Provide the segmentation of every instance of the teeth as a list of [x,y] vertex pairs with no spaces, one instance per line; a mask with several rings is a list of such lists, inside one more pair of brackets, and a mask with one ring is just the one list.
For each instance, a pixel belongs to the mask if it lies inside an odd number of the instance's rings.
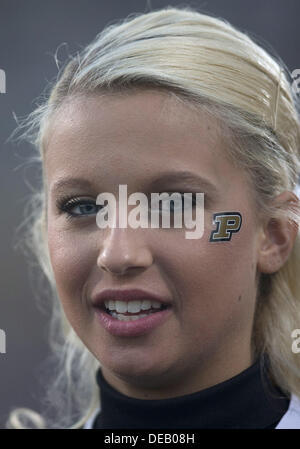
[[162,305],[161,303],[157,301],[145,300],[120,301],[108,300],[110,301],[105,301],[105,307],[111,311],[115,310],[119,313],[127,313],[125,312],[134,313],[138,313],[142,310],[149,310],[152,308],[159,309],[163,306]]
[[112,312],[111,315],[115,318],[122,321],[130,321],[137,320],[144,317],[148,316],[150,314],[144,314],[129,316],[124,315],[120,314],[115,313],[117,312]]
[[109,301],[107,302],[106,300],[105,304],[108,309],[109,307],[109,310],[115,310],[115,301]]
[[155,308],[160,308],[161,307],[161,303],[160,303],[157,301],[151,301],[152,306]]
[[[141,301],[137,300],[133,301],[128,302],[127,307],[127,311],[131,313],[136,313],[140,312],[141,308]],[[118,312],[118,309],[117,310]]]
[[145,300],[141,301],[141,309],[144,310],[149,310],[151,307],[151,301],[149,300]]
[[122,301],[116,301],[115,304],[116,311],[120,313],[126,313],[128,311],[128,307],[126,302]]

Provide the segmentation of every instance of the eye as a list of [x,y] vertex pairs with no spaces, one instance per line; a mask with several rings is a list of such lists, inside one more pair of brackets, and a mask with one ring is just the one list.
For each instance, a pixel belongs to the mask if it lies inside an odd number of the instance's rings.
[[76,206],[72,206],[70,210],[72,210],[72,214],[75,215],[93,215],[91,214],[95,213],[95,209],[96,209],[94,204],[87,202],[80,202],[82,203],[78,203]]
[[87,217],[88,216],[96,215],[103,206],[97,205],[94,201],[90,199],[76,198],[62,198],[57,201],[57,206],[60,211],[67,214],[67,218]]

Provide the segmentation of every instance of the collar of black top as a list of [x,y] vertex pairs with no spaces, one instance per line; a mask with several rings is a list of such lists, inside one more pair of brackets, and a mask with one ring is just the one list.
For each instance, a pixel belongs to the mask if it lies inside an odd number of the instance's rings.
[[99,389],[101,410],[94,422],[93,428],[97,429],[154,428],[174,429],[185,428],[203,429],[230,428],[275,428],[283,415],[287,411],[289,404],[289,398],[278,388],[273,386],[267,373],[268,369],[268,357],[261,357],[248,368],[237,375],[223,382],[198,392],[169,399],[147,400],[132,398],[121,393],[109,384],[103,376],[101,368],[97,369],[96,378]]

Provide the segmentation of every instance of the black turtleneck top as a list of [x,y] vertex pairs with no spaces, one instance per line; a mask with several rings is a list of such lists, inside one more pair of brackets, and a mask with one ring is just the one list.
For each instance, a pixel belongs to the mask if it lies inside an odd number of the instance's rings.
[[234,377],[209,388],[190,394],[168,399],[150,400],[138,399],[127,396],[119,392],[104,379],[101,368],[97,370],[96,379],[100,392],[100,403],[101,410],[94,420],[93,429],[129,429],[139,428],[143,429],[150,428],[179,429],[183,428],[204,429],[226,428],[245,429],[270,429],[275,428],[288,408],[289,404],[289,398],[283,394],[279,388],[273,386],[267,374],[266,367],[260,358],[253,365]]

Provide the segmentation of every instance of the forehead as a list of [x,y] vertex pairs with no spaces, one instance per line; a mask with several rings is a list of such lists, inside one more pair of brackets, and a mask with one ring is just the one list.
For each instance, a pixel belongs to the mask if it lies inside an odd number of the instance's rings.
[[86,177],[95,181],[126,183],[135,182],[139,183],[147,178],[166,170],[189,170],[196,172],[225,187],[226,181],[239,174],[226,157],[226,144],[219,132],[217,121],[201,112],[197,112],[164,93],[152,91],[142,91],[124,95],[84,96],[68,99],[55,114],[48,128],[45,140],[45,172],[49,182],[67,176]]

